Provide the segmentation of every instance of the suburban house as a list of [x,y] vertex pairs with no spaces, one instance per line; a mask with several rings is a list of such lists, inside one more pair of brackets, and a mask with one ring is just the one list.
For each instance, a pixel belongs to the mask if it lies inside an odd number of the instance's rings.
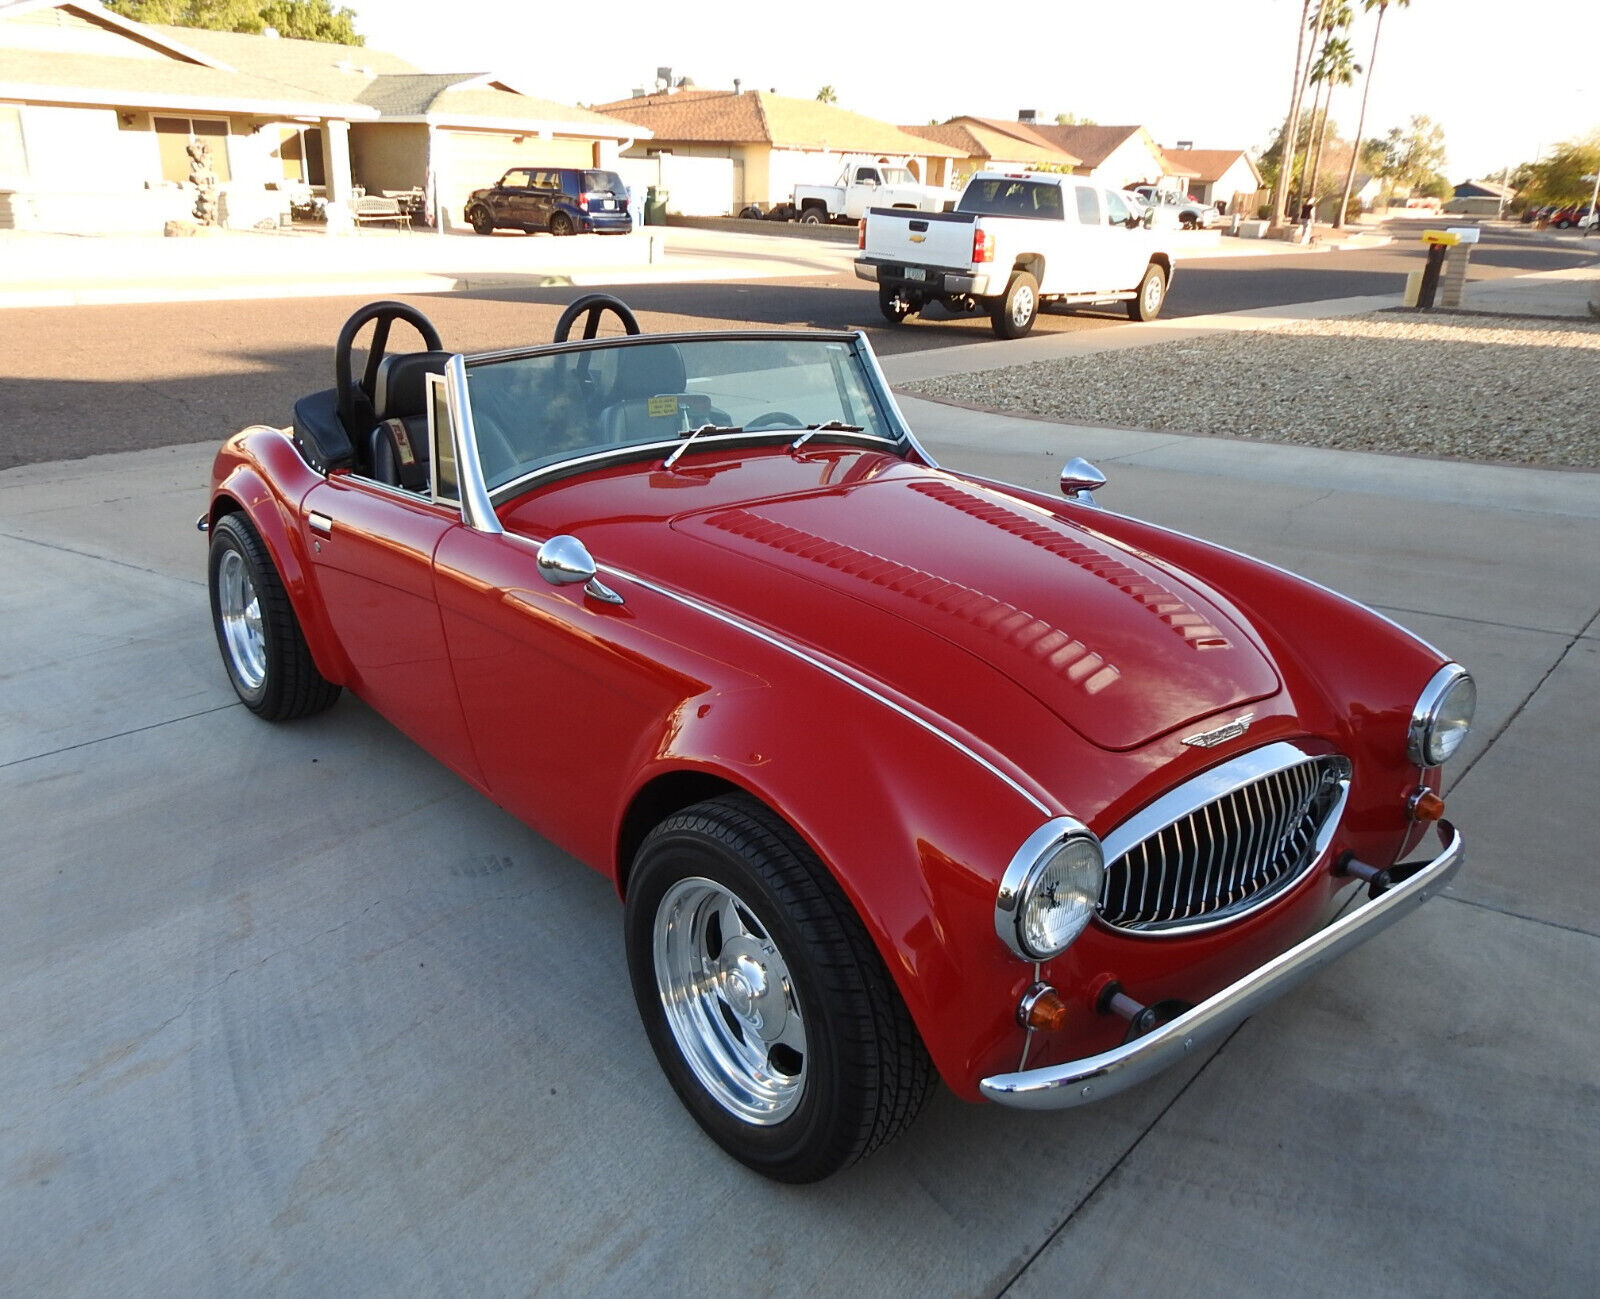
[[1081,161],[1074,169],[1075,173],[1089,176],[1099,183],[1112,188],[1124,188],[1145,183],[1160,186],[1163,180],[1180,182],[1170,186],[1176,193],[1190,177],[1188,169],[1173,166],[1148,130],[1139,126],[1061,125],[1033,124],[1032,130],[1059,149],[1077,156]]
[[1218,205],[1225,211],[1237,210],[1234,205],[1235,196],[1246,202],[1262,189],[1262,176],[1249,154],[1241,150],[1164,149],[1163,153],[1169,170],[1172,174],[1188,176],[1188,195],[1205,204]]
[[1443,211],[1453,214],[1497,217],[1514,198],[1517,192],[1513,187],[1486,180],[1470,179],[1455,186],[1452,198],[1445,202]]
[[[708,214],[740,210],[750,205],[769,207],[788,202],[795,184],[828,184],[836,179],[846,162],[869,160],[909,167],[918,178],[930,179],[930,163],[959,157],[959,149],[908,133],[894,125],[821,102],[778,95],[770,91],[712,90],[682,86],[593,106],[595,111],[636,124],[648,138],[632,145],[624,159],[722,159],[722,165],[698,169],[715,184],[702,187],[699,203],[693,203],[662,174],[662,182],[671,192],[670,210]],[[709,207],[712,196],[726,192],[728,201]]]
[[1032,169],[1069,171],[1081,163],[1081,159],[1044,138],[1028,123],[959,115],[939,124],[902,126],[903,131],[961,151],[961,156],[953,159],[930,159],[930,183],[955,183],[961,178],[982,170]]
[[164,221],[188,217],[194,202],[188,147],[204,141],[219,186],[221,223],[240,228],[286,219],[290,194],[310,188],[339,206],[360,186],[371,192],[428,190],[430,210],[459,223],[465,194],[518,165],[606,166],[646,131],[626,122],[538,98],[493,73],[425,74],[399,57],[366,47],[142,24],[111,13],[93,0],[0,0],[0,226],[64,230],[161,230]]

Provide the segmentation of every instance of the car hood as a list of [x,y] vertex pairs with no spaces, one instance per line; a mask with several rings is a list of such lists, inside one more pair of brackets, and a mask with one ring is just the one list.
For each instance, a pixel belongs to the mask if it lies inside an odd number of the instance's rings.
[[[892,684],[907,678],[907,657],[922,652],[929,635],[964,654],[942,654],[946,690],[972,694],[984,672],[1002,673],[1091,743],[1110,751],[1135,748],[1183,724],[1274,694],[1280,686],[1276,671],[1243,618],[1220,594],[1148,555],[1137,553],[1096,532],[1088,509],[1082,524],[1068,522],[1018,496],[956,477],[924,472],[895,474],[833,490],[731,503],[676,515],[669,524],[676,535],[744,562],[692,561],[689,583],[680,567],[675,582],[775,630],[825,650]],[[796,579],[828,599],[796,598]],[[640,569],[657,566],[640,554]]]

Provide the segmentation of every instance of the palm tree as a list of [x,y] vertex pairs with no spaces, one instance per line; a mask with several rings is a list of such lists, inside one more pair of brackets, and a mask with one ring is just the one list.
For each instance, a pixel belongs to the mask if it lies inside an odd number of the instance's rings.
[[1334,223],[1336,228],[1342,228],[1353,189],[1353,184],[1363,136],[1367,105],[1383,19],[1390,4],[1394,3],[1397,8],[1409,7],[1410,0],[1363,0],[1365,12],[1377,11],[1377,20],[1374,32],[1372,50],[1367,67],[1360,112],[1344,189]]
[[[1282,225],[1286,215],[1288,194],[1292,182],[1300,113],[1303,98],[1306,36],[1320,21],[1322,10],[1329,0],[1303,0],[1289,110],[1281,139],[1278,180],[1274,187],[1272,220],[1275,225]],[[1314,4],[1318,7],[1314,16],[1311,10]]]
[[[1324,0],[1316,16],[1314,42],[1320,34],[1320,45],[1314,45],[1314,56],[1305,69],[1305,89],[1317,86],[1313,93],[1313,107],[1305,148],[1305,165],[1301,172],[1301,180],[1297,196],[1297,205],[1302,205],[1309,198],[1314,202],[1314,195],[1309,192],[1314,188],[1315,177],[1310,172],[1318,122],[1316,110],[1320,89],[1317,78],[1313,74],[1323,63],[1325,51],[1330,41],[1336,39],[1335,33],[1348,28],[1353,20],[1350,0]],[[1320,125],[1326,128],[1326,109]]]
[[815,98],[817,102],[828,104],[835,104],[837,100],[835,89],[831,84],[822,86]]
[[1308,173],[1306,193],[1313,206],[1318,200],[1320,168],[1327,130],[1333,92],[1336,87],[1352,85],[1356,75],[1362,71],[1361,66],[1353,61],[1353,48],[1348,40],[1341,38],[1331,38],[1324,43],[1321,55],[1313,70],[1313,79],[1328,87],[1322,117],[1317,135],[1315,156]]

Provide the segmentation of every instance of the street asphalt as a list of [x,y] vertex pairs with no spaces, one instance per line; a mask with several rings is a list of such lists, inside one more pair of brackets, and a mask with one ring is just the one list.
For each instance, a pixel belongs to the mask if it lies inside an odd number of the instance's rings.
[[[1479,721],[1445,791],[1469,858],[1449,892],[1247,1023],[1210,1056],[1103,1105],[1046,1116],[971,1106],[942,1093],[906,1139],[819,1187],[776,1187],[719,1154],[685,1115],[655,1064],[633,1011],[611,888],[462,784],[355,699],[292,726],[263,725],[235,702],[215,651],[203,581],[205,540],[194,531],[217,438],[0,470],[0,796],[7,811],[0,870],[0,1295],[423,1295],[1120,1296],[1593,1296],[1600,1284],[1591,1227],[1600,1210],[1600,895],[1594,887],[1587,813],[1600,804],[1600,498],[1593,475],[1241,443],[1006,418],[903,398],[910,422],[948,465],[1048,489],[1066,456],[1085,454],[1108,473],[1102,504],[1255,553],[1373,604],[1468,664],[1480,681]],[[113,418],[138,364],[91,348],[55,399],[79,427]],[[893,380],[934,364],[988,366],[1085,343],[1063,337],[888,357]],[[213,347],[226,374],[279,374],[278,359],[251,346],[246,313]]]

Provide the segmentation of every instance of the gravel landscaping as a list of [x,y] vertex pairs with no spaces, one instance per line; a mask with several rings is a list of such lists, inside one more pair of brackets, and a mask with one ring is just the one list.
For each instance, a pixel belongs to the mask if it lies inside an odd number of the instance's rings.
[[1600,321],[1539,319],[1513,316],[1434,315],[1422,320],[1408,313],[1380,312],[1350,318],[1299,322],[1271,329],[1231,332],[914,383],[906,388],[920,395],[1082,424],[1102,424],[1339,448],[1568,466],[1600,467]]

